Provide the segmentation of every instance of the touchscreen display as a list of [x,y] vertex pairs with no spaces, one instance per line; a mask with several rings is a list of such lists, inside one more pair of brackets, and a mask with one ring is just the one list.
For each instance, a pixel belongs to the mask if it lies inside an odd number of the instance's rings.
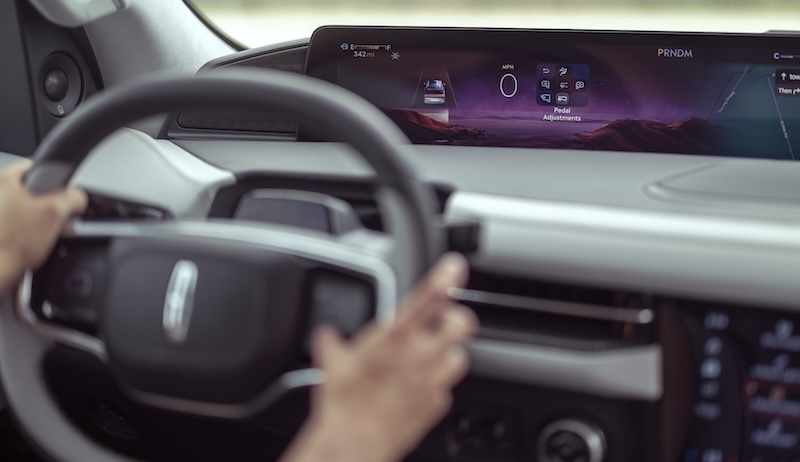
[[800,42],[797,37],[766,35],[727,35],[536,31],[323,27],[312,36],[306,73],[351,90],[380,107],[416,144],[428,144],[525,147],[650,152],[789,159],[800,157]]

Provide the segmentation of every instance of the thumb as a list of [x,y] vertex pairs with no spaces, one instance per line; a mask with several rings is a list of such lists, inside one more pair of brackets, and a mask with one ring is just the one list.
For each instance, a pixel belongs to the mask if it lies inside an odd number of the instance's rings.
[[2,169],[0,172],[3,175],[18,181],[21,182],[26,172],[31,168],[32,162],[27,159],[23,159],[25,160],[18,161]]
[[314,329],[312,336],[311,346],[312,360],[314,366],[325,370],[330,364],[334,363],[343,352],[346,347],[345,341],[342,336],[336,328],[329,326],[319,326]]

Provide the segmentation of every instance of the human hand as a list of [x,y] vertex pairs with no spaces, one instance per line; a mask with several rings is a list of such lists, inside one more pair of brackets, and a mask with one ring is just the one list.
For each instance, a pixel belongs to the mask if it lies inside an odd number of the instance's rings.
[[450,410],[453,386],[463,379],[468,370],[468,359],[464,344],[477,329],[477,319],[470,310],[453,302],[447,294],[448,288],[464,286],[467,276],[467,263],[459,254],[449,254],[442,258],[404,302],[393,325],[381,326],[374,322],[366,327],[349,343],[331,327],[321,327],[315,331],[312,343],[312,354],[315,366],[324,371],[327,381],[313,391],[311,416],[288,459],[294,462],[318,460],[355,462],[359,461],[384,462],[399,460],[415,448],[428,432]]
[[49,254],[64,223],[70,216],[82,213],[88,204],[85,192],[71,188],[40,196],[34,196],[24,187],[23,178],[32,163],[28,161],[22,161],[0,170],[0,295],[4,294],[22,275],[26,269],[39,267]]

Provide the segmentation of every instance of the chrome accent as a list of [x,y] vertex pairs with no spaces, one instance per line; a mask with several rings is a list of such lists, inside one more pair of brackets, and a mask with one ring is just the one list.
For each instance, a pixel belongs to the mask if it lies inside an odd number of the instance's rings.
[[183,343],[187,337],[193,309],[196,286],[198,278],[198,266],[191,260],[179,260],[175,265],[168,285],[165,298],[162,322],[167,338],[174,343]]
[[577,435],[586,445],[589,455],[587,462],[602,462],[605,458],[607,447],[607,443],[604,433],[600,428],[593,424],[582,420],[568,419],[564,419],[552,423],[543,429],[538,438],[537,443],[537,460],[540,462],[554,462],[547,455],[547,443],[550,438],[560,432],[568,432]]
[[325,374],[318,369],[309,368],[291,371],[283,374],[259,395],[246,403],[228,404],[204,402],[142,392],[134,389],[127,389],[128,393],[138,402],[159,408],[191,414],[224,419],[240,419],[252,416],[276,402],[288,393],[292,391],[323,384],[325,380]]
[[572,391],[603,397],[621,399],[633,399],[652,402],[659,400],[663,395],[662,350],[658,344],[598,351],[573,350],[485,339],[472,340],[468,348],[471,358],[471,374],[495,379]]
[[487,305],[493,305],[515,309],[599,320],[637,324],[650,324],[654,319],[654,312],[650,309],[636,309],[575,303],[505,294],[471,289],[450,288],[447,293],[454,299],[463,303],[473,303]]

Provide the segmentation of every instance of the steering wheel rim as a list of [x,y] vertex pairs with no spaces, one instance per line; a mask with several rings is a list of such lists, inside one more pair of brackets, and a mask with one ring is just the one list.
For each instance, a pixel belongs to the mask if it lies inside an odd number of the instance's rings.
[[[400,284],[401,293],[430,265],[441,249],[441,241],[429,225],[435,213],[433,190],[419,183],[402,157],[398,147],[410,143],[400,130],[379,110],[364,100],[336,86],[310,78],[286,75],[278,72],[247,70],[225,70],[201,76],[186,78],[155,76],[112,90],[88,103],[78,112],[58,125],[44,140],[34,155],[35,163],[26,179],[26,186],[35,193],[42,193],[65,186],[82,161],[97,144],[118,128],[145,117],[175,110],[188,110],[220,106],[242,109],[276,111],[303,118],[304,122],[320,124],[341,135],[375,170],[380,188],[378,192],[388,203],[389,224],[395,226],[395,236],[411,242],[404,247],[415,252],[400,252],[411,258],[404,267],[411,276]],[[9,402],[34,442],[50,455],[58,454],[66,460],[129,460],[123,456],[111,452],[84,437],[60,414],[54,401],[43,385],[38,363],[52,343],[23,328],[27,325],[9,309],[3,309],[0,318],[0,376],[6,384]],[[37,427],[44,419],[49,420],[49,435],[58,434],[55,442],[41,437]],[[15,405],[23,399],[37,403],[30,416]],[[22,386],[20,382],[34,377],[39,383]]]

